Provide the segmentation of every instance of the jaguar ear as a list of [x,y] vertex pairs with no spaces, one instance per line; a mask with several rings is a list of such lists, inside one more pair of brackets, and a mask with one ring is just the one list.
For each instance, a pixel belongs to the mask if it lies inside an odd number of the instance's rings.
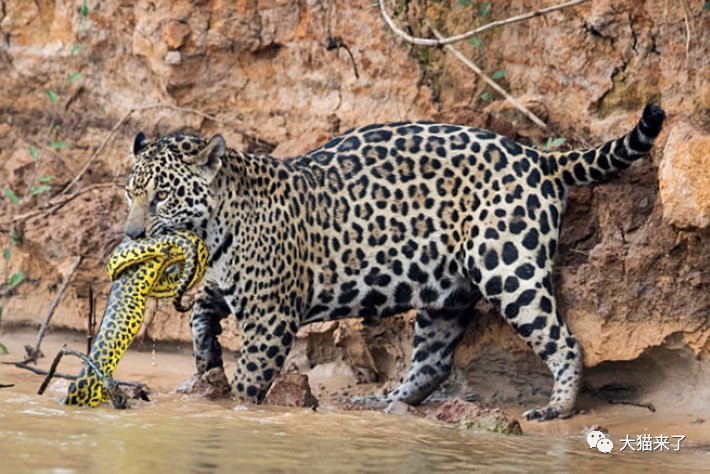
[[146,146],[148,142],[144,133],[141,130],[136,136],[134,140],[133,148],[133,152],[136,157]]
[[212,137],[204,148],[200,152],[195,155],[185,157],[185,162],[199,167],[201,171],[205,173],[210,180],[215,177],[222,164],[222,157],[226,154],[227,148],[225,140],[221,135],[217,134]]

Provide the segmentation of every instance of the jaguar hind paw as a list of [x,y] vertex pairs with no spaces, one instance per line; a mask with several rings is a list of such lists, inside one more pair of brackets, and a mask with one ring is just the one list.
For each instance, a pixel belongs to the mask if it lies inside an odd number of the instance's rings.
[[375,410],[385,409],[389,405],[389,401],[386,397],[382,396],[372,395],[366,396],[357,396],[351,398],[351,403],[355,406]]

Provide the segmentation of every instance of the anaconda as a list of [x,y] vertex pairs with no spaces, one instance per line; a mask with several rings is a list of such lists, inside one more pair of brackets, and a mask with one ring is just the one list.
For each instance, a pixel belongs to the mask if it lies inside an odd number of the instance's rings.
[[[206,269],[208,253],[205,243],[195,234],[187,230],[173,234],[139,241],[127,240],[118,245],[108,258],[105,270],[113,282],[99,332],[88,357],[105,376],[111,376],[143,323],[147,297],[163,298],[172,297],[176,308],[180,311],[186,311],[191,307],[182,303],[183,294],[201,279]],[[84,366],[76,381],[70,384],[64,403],[68,405],[88,405],[94,407],[108,400],[108,394],[99,377],[90,367]]]

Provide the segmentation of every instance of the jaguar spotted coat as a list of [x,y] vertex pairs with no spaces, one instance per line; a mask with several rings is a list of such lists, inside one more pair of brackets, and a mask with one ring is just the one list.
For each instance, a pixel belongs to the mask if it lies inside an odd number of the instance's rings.
[[208,245],[210,257],[203,290],[196,302],[191,321],[198,372],[223,365],[218,337],[221,319],[233,313],[243,328],[243,343],[233,384],[234,394],[243,401],[260,402],[283,364],[300,324],[352,317],[382,317],[417,308],[412,365],[403,383],[381,400],[415,404],[424,400],[450,373],[453,352],[468,323],[476,316],[475,305],[482,297],[490,302],[547,365],[555,378],[550,404],[527,411],[528,418],[546,419],[570,415],[579,388],[582,365],[580,347],[559,313],[553,289],[552,270],[567,193],[571,186],[602,181],[647,153],[663,125],[664,113],[658,106],[648,105],[636,127],[626,135],[595,149],[564,152],[541,152],[485,130],[430,122],[406,122],[372,125],[347,132],[305,155],[283,160],[229,150],[220,134],[208,140],[198,136],[175,134],[149,141],[140,133],[133,144],[136,161],[126,189],[130,205],[125,232],[132,238],[165,234],[180,229],[194,230]]

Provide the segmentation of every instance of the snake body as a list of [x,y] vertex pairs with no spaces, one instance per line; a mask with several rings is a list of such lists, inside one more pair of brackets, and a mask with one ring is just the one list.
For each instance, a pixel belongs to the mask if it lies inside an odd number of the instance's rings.
[[[180,311],[187,311],[191,305],[183,305],[182,296],[203,277],[206,267],[208,252],[204,243],[194,232],[182,231],[169,235],[136,241],[127,240],[118,245],[110,255],[106,265],[106,272],[113,282],[99,332],[88,357],[102,372],[104,376],[111,376],[143,323],[147,297],[165,298],[172,297],[176,308]],[[71,383],[64,403],[68,405],[88,405],[94,407],[108,400],[108,395],[99,377],[91,368],[84,366],[75,382]]]

